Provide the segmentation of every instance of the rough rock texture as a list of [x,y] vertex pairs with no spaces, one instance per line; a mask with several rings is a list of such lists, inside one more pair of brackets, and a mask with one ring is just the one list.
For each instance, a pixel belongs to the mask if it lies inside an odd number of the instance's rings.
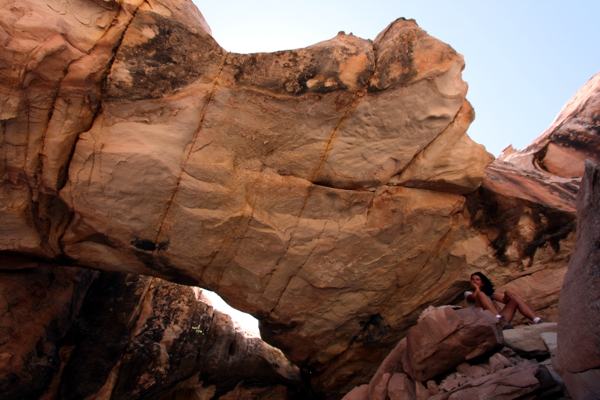
[[45,391],[53,375],[61,363],[58,342],[64,338],[77,316],[85,294],[96,273],[92,271],[78,268],[63,268],[42,267],[35,269],[28,269],[21,271],[0,271],[0,399],[11,399],[37,398]]
[[386,357],[379,367],[369,383],[369,393],[374,392],[376,386],[379,386],[381,381],[383,380],[383,376],[387,374],[389,377],[393,377],[397,373],[404,373],[404,368],[402,363],[402,359],[406,350],[406,338],[403,338],[397,345]]
[[353,389],[349,392],[342,398],[345,400],[361,400],[368,399],[368,385],[362,385]]
[[[500,161],[486,170],[493,157],[465,135],[473,114],[461,76],[464,59],[449,46],[428,35],[412,21],[400,19],[388,26],[373,42],[345,34],[304,49],[246,55],[228,53],[214,41],[200,12],[187,0],[39,1],[2,2],[0,94],[0,262],[3,268],[27,268],[42,264],[69,265],[154,276],[214,290],[233,306],[260,318],[262,335],[308,373],[315,391],[335,397],[366,378],[428,305],[447,304],[460,296],[472,271],[484,270],[500,288],[514,289],[545,318],[555,318],[560,286],[572,245],[575,215],[572,201],[579,181],[552,175],[546,170],[523,173],[518,164]],[[589,89],[586,96],[593,100],[598,92]]]
[[557,340],[558,351],[556,359],[558,370],[562,375],[569,390],[577,398],[582,398],[591,393],[600,394],[600,337],[597,330],[600,324],[600,167],[588,160],[585,165],[585,173],[577,199],[578,219],[576,248],[569,263],[569,268],[564,280],[562,294],[559,303],[559,320]]
[[300,372],[281,353],[258,338],[245,337],[242,331],[235,327],[228,316],[215,311],[202,300],[200,290],[167,282],[160,279],[112,272],[97,273],[87,270],[71,268],[42,268],[4,273],[0,283],[3,301],[8,311],[3,313],[0,350],[2,363],[0,367],[0,397],[6,399],[41,398],[80,399],[84,398],[145,399],[177,398],[189,392],[203,398],[241,398],[239,393],[272,393],[276,399],[311,398],[301,381]]
[[461,399],[465,400],[492,399],[506,399],[506,400],[519,398],[526,394],[533,392],[539,387],[539,380],[535,377],[541,367],[536,363],[525,361],[514,366],[503,369],[493,374],[481,376],[467,382],[459,388],[458,387],[449,391],[430,397],[431,400]]
[[529,358],[547,358],[550,354],[550,350],[541,336],[544,333],[552,333],[556,334],[557,330],[557,323],[542,323],[540,324],[528,326],[517,329],[503,331],[504,344],[520,355]]
[[[537,398],[561,398],[563,391],[553,377],[551,369],[533,359],[529,360],[520,357],[507,347],[499,353],[481,355],[481,339],[474,328],[465,328],[464,332],[469,331],[470,336],[464,335],[461,345],[457,346],[456,334],[443,328],[451,325],[456,318],[456,311],[449,307],[426,311],[417,324],[409,330],[408,334],[385,359],[368,385],[355,388],[345,396],[343,400],[448,399],[517,399],[529,394]],[[431,373],[417,376],[407,360],[417,359],[424,349],[428,354],[427,365]],[[455,361],[460,359],[459,355],[470,351],[472,355],[480,354],[466,362]],[[540,335],[537,331],[528,330],[524,327],[519,327],[514,331],[523,331],[522,335]],[[428,350],[427,342],[438,342]],[[462,309],[468,314],[472,314],[473,309]],[[497,320],[492,323],[498,329]],[[415,337],[426,337],[415,341]],[[450,358],[455,362],[447,362]],[[472,322],[467,319],[465,323]],[[453,348],[454,352],[447,350]]]
[[403,369],[416,381],[426,381],[452,368],[461,363],[502,347],[503,340],[500,328],[494,315],[488,311],[472,308],[457,310],[450,308],[441,308],[425,315],[416,326],[409,329],[406,338],[406,348],[402,360]]

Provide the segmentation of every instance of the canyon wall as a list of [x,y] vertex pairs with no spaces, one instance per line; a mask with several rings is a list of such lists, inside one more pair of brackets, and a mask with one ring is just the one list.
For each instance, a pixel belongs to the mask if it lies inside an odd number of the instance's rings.
[[[72,266],[155,277],[215,291],[231,305],[259,318],[263,339],[280,349],[302,370],[316,392],[335,398],[369,376],[426,307],[459,301],[472,271],[483,270],[500,289],[513,288],[547,320],[556,320],[559,291],[573,247],[578,170],[567,173],[553,154],[568,152],[571,158],[589,157],[589,152],[564,150],[566,122],[540,146],[496,160],[465,133],[476,114],[466,98],[467,84],[462,80],[463,56],[419,28],[413,20],[396,19],[373,42],[342,33],[334,38],[303,49],[245,55],[225,52],[214,40],[200,12],[188,0],[50,1],[45,4],[33,1],[3,2],[0,35],[3,47],[0,92],[0,261],[3,269]],[[560,118],[580,127],[596,121],[597,86],[597,77]]]
[[170,283],[157,278],[113,272],[98,272],[80,268],[55,266],[0,272],[0,382],[0,397],[5,400],[18,399],[158,399],[172,397],[205,398],[275,393],[280,398],[309,398],[310,394],[301,380],[300,370],[286,359],[280,351],[266,344],[259,338],[249,337],[224,314],[214,310],[199,289]]

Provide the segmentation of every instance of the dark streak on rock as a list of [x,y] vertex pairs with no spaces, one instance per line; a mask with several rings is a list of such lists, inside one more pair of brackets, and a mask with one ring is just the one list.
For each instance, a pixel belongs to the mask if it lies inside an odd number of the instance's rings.
[[[282,51],[273,53],[243,54],[232,54],[226,66],[231,70],[237,85],[252,87],[256,86],[276,94],[299,95],[310,93],[324,94],[339,91],[349,90],[348,86],[344,84],[339,74],[343,70],[339,62],[359,54],[345,46],[338,47],[332,44],[328,46],[316,46],[306,49]],[[366,87],[374,67],[371,53],[366,53],[370,60],[370,65],[358,74],[356,81],[357,87]],[[334,54],[334,49],[339,51],[344,55],[340,57]]]
[[[150,252],[151,250],[142,251],[136,251],[134,254],[146,267],[159,273],[158,276],[161,276],[170,281],[181,285],[192,286],[198,286],[198,280],[186,274],[179,269],[171,265],[167,259],[158,255],[156,256]],[[159,250],[163,246],[168,245],[168,241],[158,245]]]
[[146,239],[136,239],[130,243],[138,249],[146,251],[153,251],[156,249],[156,245],[150,240]]
[[140,291],[152,278],[105,271],[92,285],[86,297],[78,320],[65,340],[61,344],[65,346],[77,346],[64,370],[59,389],[60,399],[80,399],[97,393],[105,382],[109,374],[129,342],[129,336],[137,318],[131,318],[132,314],[136,315],[140,300]]
[[[531,263],[537,250],[549,244],[557,253],[560,249],[560,241],[566,238],[575,228],[575,219],[573,214],[520,199],[505,198],[482,186],[475,192],[466,196],[466,207],[469,213],[474,228],[493,237],[491,244],[495,252],[495,256],[503,263],[509,262],[505,251],[516,241],[520,259],[531,258]],[[527,212],[535,227],[534,239],[529,241],[520,236],[517,227],[521,218]]]
[[176,92],[180,89],[203,77],[205,73],[206,66],[213,63],[215,59],[223,57],[224,52],[210,35],[191,32],[184,25],[155,13],[151,13],[144,11],[138,11],[132,25],[139,33],[144,30],[157,31],[153,37],[144,42],[131,46],[126,40],[120,48],[115,59],[115,64],[120,64],[126,68],[131,77],[131,82],[126,82],[113,75],[109,76],[105,99],[110,100],[125,100],[129,101],[160,98]]

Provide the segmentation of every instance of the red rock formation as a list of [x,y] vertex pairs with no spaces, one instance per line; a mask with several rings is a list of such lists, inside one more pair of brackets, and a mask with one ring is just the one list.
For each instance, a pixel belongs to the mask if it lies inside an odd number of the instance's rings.
[[585,165],[585,173],[577,200],[578,217],[577,238],[575,250],[569,262],[569,267],[564,280],[562,292],[559,303],[558,350],[555,368],[561,373],[570,392],[577,399],[600,393],[600,337],[598,329],[600,322],[600,168],[588,160]]
[[537,168],[559,177],[568,178],[581,178],[584,172],[584,159],[598,160],[600,147],[600,139],[598,133],[598,122],[600,110],[600,101],[597,94],[600,90],[600,72],[590,79],[573,97],[563,108],[549,128],[529,146],[521,151],[515,152],[509,147],[499,158],[526,169]]
[[[372,42],[344,34],[304,49],[248,55],[228,53],[214,41],[200,12],[187,0],[51,1],[47,4],[25,1],[3,3],[1,31],[5,68],[0,69],[0,220],[0,262],[5,269],[41,265],[71,265],[161,277],[176,282],[213,289],[235,307],[259,317],[264,338],[309,372],[315,391],[335,397],[366,378],[427,306],[455,301],[472,271],[484,270],[500,287],[515,290],[545,318],[555,319],[561,281],[572,246],[575,214],[572,202],[578,181],[549,174],[557,168],[520,167],[521,163],[498,162],[486,169],[492,157],[465,134],[474,116],[461,75],[464,59],[450,47],[426,34],[414,21],[396,20]],[[592,112],[584,111],[576,121],[593,121]],[[552,151],[547,151],[542,165],[552,165]]]
[[159,279],[119,273],[100,273],[78,268],[42,268],[0,273],[0,303],[5,305],[0,322],[0,395],[1,399],[45,398],[78,399],[90,397],[107,398],[179,398],[189,392],[201,397],[234,398],[241,393],[273,393],[277,398],[310,397],[300,378],[300,372],[281,353],[258,338],[246,337],[242,331],[235,327],[229,317],[214,310],[204,302],[200,290],[163,281]]
[[97,272],[79,268],[63,268],[41,267],[36,269],[27,269],[19,271],[0,271],[0,398],[8,399],[38,398],[47,388],[54,374],[60,365],[62,352],[58,343],[65,336],[78,315],[85,293]]
[[428,313],[421,318],[419,323],[408,331],[406,338],[406,350],[403,355],[402,364],[403,370],[409,374],[415,381],[426,381],[464,362],[486,353],[499,349],[503,344],[503,339],[496,317],[488,311],[472,308],[456,310],[446,307]]
[[[508,349],[502,350],[507,356],[493,352],[502,347],[502,335],[497,320],[487,311],[470,308],[456,311],[448,307],[425,311],[417,324],[409,330],[408,334],[384,360],[369,384],[355,388],[345,395],[343,400],[458,399],[516,399],[528,394],[543,396],[561,395],[561,390],[546,367],[535,360],[525,360]],[[520,327],[507,333],[518,331],[524,343],[538,339],[541,331]],[[556,328],[555,324],[544,324],[546,329]],[[462,362],[466,359],[472,363]]]

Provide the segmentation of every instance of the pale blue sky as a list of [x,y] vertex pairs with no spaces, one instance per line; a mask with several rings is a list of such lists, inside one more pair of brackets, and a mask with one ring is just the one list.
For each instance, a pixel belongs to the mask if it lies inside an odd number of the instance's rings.
[[420,26],[433,36],[449,44],[465,57],[466,65],[462,78],[469,83],[468,98],[476,110],[476,119],[469,129],[469,134],[476,142],[481,143],[496,156],[510,143],[520,150],[542,133],[573,94],[600,69],[600,22],[600,1],[475,1],[451,0],[379,1],[329,0],[281,1],[265,0],[243,1],[217,1],[194,0],[211,28],[218,43],[228,51],[244,53],[290,49],[303,47],[332,38],[341,30],[366,39],[372,39],[397,17],[414,18]]

